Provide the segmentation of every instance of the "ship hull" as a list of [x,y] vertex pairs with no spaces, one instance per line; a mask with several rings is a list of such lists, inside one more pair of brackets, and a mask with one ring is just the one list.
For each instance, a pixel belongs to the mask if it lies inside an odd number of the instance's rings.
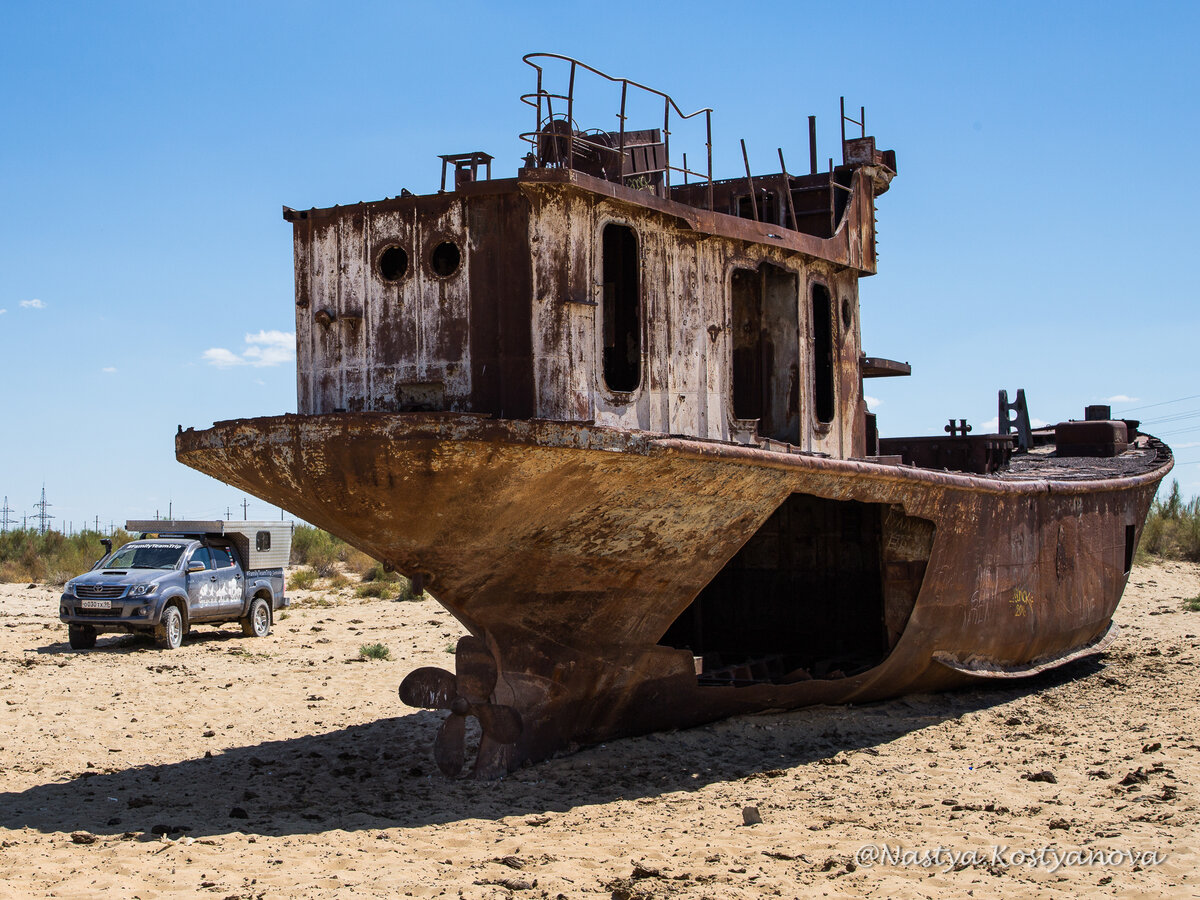
[[[759,710],[869,700],[1036,672],[1104,645],[1128,574],[1133,551],[1157,484],[1170,468],[1170,459],[1142,474],[1104,479],[1015,481],[762,450],[750,447],[562,422],[500,420],[456,414],[339,413],[237,420],[177,436],[179,461],[291,511],[421,582],[485,646],[492,659],[491,694],[472,701],[508,707],[520,715],[520,735],[488,748],[481,770],[488,774],[576,745]],[[819,642],[826,626],[853,644],[857,616],[874,656],[856,671],[791,661],[781,677],[730,678],[724,685],[696,677],[706,658],[699,648],[678,639],[684,617],[754,615],[756,597],[782,591],[768,615],[782,617],[777,631]],[[789,559],[787,577],[764,583],[747,548]],[[813,575],[822,558],[839,568],[831,582]],[[787,599],[796,584],[816,585],[795,605]],[[879,601],[859,610],[860,592]],[[716,584],[734,584],[704,603]]]

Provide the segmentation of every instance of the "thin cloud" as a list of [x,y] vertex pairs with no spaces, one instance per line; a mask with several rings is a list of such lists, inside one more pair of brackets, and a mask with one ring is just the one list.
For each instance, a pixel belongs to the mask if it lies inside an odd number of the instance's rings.
[[23,308],[38,309],[42,309],[46,308],[46,304],[40,299],[35,298],[30,300],[22,300],[19,305]]
[[103,367],[101,371],[105,373],[113,373],[117,372],[117,368],[113,366],[107,366]]
[[6,314],[8,309],[4,308],[0,308],[0,315]]
[[883,401],[877,398],[864,394],[864,400],[870,410],[874,411],[883,405]]
[[210,348],[204,352],[203,359],[207,362],[217,367],[222,368],[235,366],[245,364],[245,360],[228,350],[223,348]]
[[247,365],[255,367],[270,367],[292,362],[295,358],[295,334],[274,330],[265,330],[252,334],[245,334],[244,339],[246,346],[240,355],[226,348],[210,348],[203,353],[203,360],[217,368],[227,368]]
[[1116,404],[1120,404],[1137,402],[1140,398],[1127,396],[1128,395],[1118,394],[1104,399],[1104,403]]

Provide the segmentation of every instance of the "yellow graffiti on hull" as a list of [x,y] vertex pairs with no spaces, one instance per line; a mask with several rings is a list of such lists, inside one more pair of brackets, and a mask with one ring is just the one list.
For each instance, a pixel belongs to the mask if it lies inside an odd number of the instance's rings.
[[1019,617],[1024,616],[1029,614],[1032,608],[1033,602],[1033,597],[1032,593],[1024,589],[1016,589],[1013,596],[1010,601],[1014,608],[1014,616]]

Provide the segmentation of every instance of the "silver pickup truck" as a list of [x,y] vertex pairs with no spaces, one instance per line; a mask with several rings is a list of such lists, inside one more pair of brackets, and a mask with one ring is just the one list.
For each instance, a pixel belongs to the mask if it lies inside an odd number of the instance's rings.
[[263,637],[270,633],[275,610],[288,605],[282,571],[290,554],[292,525],[280,522],[169,521],[145,520],[127,522],[127,529],[141,536],[102,557],[90,572],[67,581],[60,602],[60,620],[67,624],[70,647],[85,650],[95,646],[97,635],[106,632],[139,632],[153,635],[159,647],[175,650],[193,625],[239,622],[245,635]]

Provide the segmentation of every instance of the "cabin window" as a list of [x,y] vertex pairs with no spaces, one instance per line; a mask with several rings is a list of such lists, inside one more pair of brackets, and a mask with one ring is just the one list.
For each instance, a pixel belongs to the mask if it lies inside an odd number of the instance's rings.
[[814,408],[817,420],[825,425],[833,421],[835,411],[833,325],[832,302],[829,290],[823,285],[817,284],[812,287],[811,302],[811,317],[814,376]]
[[639,265],[637,237],[632,228],[617,224],[607,224],[602,231],[603,337],[603,373],[606,386],[614,392],[633,392],[640,382],[641,347]]
[[732,373],[734,417],[738,419],[759,419],[762,414],[762,399],[763,361],[759,346],[761,331],[761,297],[757,272],[744,269],[734,269],[731,280],[733,321],[732,338]]
[[256,550],[260,552],[269,550],[271,545],[271,535],[269,531],[261,530],[256,533]]
[[461,253],[457,245],[452,242],[445,241],[438,244],[433,250],[430,263],[434,274],[440,277],[447,277],[453,274],[459,267],[461,260]]
[[732,361],[733,411],[736,419],[759,419],[757,432],[760,436],[794,444],[799,444],[799,311],[798,283],[795,275],[777,266],[764,264],[757,270],[735,269],[730,280],[733,317]]
[[407,252],[400,246],[388,246],[380,255],[378,261],[378,271],[380,276],[384,281],[391,282],[399,281],[407,272],[408,262]]

